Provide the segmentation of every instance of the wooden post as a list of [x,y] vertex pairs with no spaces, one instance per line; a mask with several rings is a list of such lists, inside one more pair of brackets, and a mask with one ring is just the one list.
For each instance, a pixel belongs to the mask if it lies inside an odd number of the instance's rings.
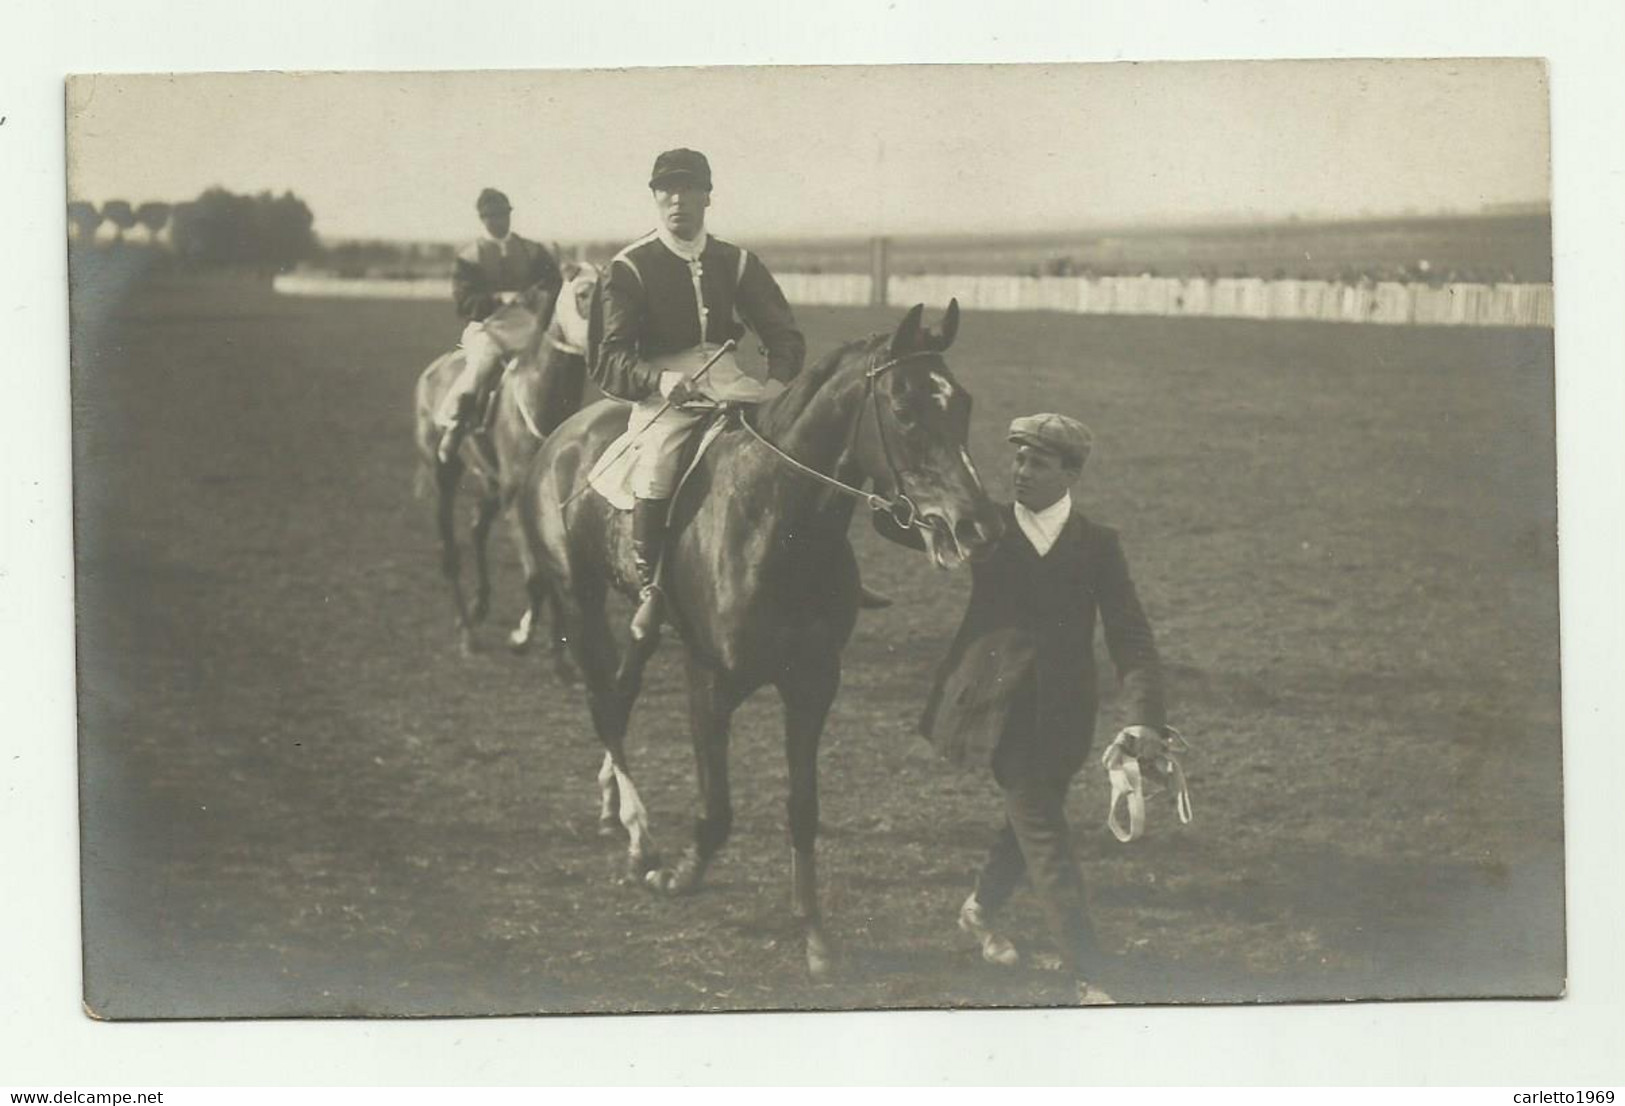
[[889,274],[889,239],[885,237],[873,237],[870,243],[870,275],[871,281],[869,302],[871,306],[886,306]]

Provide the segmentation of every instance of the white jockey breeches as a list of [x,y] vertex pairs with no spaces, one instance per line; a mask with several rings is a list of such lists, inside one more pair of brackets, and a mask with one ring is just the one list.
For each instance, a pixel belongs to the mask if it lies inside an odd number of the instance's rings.
[[[716,351],[703,346],[649,360],[649,364],[660,372],[660,390],[636,404],[629,419],[628,432],[632,434],[630,488],[637,499],[665,500],[675,491],[683,447],[707,414],[665,406],[665,396],[679,380],[696,374]],[[762,383],[744,374],[731,353],[723,355],[699,382],[696,390],[715,402],[760,402],[766,394]]]
[[461,345],[465,360],[464,368],[443,399],[439,411],[439,421],[444,425],[451,424],[463,395],[475,395],[493,384],[505,357],[523,351],[534,339],[534,333],[539,321],[533,313],[518,303],[508,303],[485,320],[467,323],[462,334]]

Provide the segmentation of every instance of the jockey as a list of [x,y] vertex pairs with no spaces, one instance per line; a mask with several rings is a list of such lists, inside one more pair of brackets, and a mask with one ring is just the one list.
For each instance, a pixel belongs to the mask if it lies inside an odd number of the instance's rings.
[[782,291],[759,258],[706,232],[705,212],[711,201],[712,179],[708,161],[700,152],[677,148],[658,155],[649,181],[659,220],[657,229],[623,249],[611,263],[602,298],[603,327],[598,374],[604,392],[635,404],[627,431],[634,436],[631,483],[634,496],[633,553],[641,591],[631,635],[641,643],[657,633],[661,608],[657,577],[670,497],[674,492],[683,445],[705,418],[704,408],[722,403],[759,402],[765,397],[764,383],[743,373],[731,352],[722,355],[700,381],[691,379],[726,342],[744,333],[735,313],[756,333],[766,351],[768,375],[786,383],[802,370],[806,345]]
[[446,395],[438,416],[444,431],[438,452],[442,464],[450,461],[474,421],[478,398],[493,385],[503,360],[531,348],[540,328],[546,324],[563,281],[558,266],[546,248],[511,232],[511,205],[505,194],[491,187],[481,191],[475,206],[487,233],[458,252],[453,271],[453,297],[458,314],[467,321],[461,341],[466,367]]

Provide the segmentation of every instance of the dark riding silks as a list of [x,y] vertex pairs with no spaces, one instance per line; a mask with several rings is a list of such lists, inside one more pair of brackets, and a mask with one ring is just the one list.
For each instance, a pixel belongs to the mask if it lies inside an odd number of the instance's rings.
[[1046,777],[1066,781],[1082,767],[1094,738],[1098,705],[1096,660],[1093,645],[1097,618],[1103,627],[1107,649],[1121,684],[1123,723],[1161,727],[1165,723],[1162,678],[1152,632],[1138,599],[1116,532],[1074,511],[1048,554],[1041,557],[1016,523],[1013,508],[1006,505],[1004,534],[988,559],[972,565],[973,585],[967,612],[946,658],[940,666],[920,724],[922,732],[948,761],[970,770],[991,767],[995,753],[1024,760]]
[[659,390],[659,372],[650,364],[656,359],[704,345],[714,348],[743,335],[740,319],[758,336],[766,350],[769,376],[786,382],[801,372],[806,344],[781,289],[761,261],[746,250],[710,235],[698,260],[699,295],[692,267],[653,233],[622,250],[610,264],[595,291],[589,322],[588,365],[596,384],[609,395],[636,403]]
[[453,298],[459,317],[472,322],[485,320],[503,306],[501,293],[522,292],[540,284],[550,295],[557,296],[563,284],[560,269],[551,254],[540,244],[512,233],[501,242],[487,237],[476,240],[459,250],[453,266]]

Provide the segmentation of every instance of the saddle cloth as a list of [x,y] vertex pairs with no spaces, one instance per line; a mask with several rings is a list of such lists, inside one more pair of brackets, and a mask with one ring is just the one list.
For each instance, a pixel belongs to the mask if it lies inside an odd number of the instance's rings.
[[[605,450],[589,473],[588,484],[617,510],[628,511],[633,509],[635,498],[631,489],[631,479],[636,450],[634,444],[637,436],[629,430],[613,441]],[[725,408],[720,408],[699,436],[698,445],[683,468],[677,487],[679,491],[708,448],[725,427],[728,421]],[[677,501],[675,491],[671,502]]]

